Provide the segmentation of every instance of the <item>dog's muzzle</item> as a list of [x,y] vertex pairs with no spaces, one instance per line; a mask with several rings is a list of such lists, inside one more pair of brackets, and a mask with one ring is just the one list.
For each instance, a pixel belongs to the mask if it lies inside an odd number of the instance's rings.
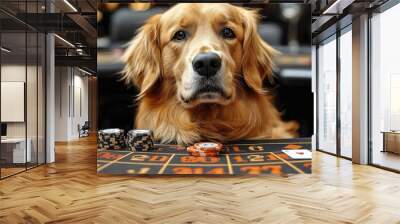
[[213,52],[203,52],[198,54],[193,58],[192,63],[193,70],[195,74],[193,77],[193,81],[190,86],[187,90],[191,92],[185,96],[181,95],[181,101],[188,105],[190,104],[192,106],[204,103],[217,103],[222,104],[230,100],[231,96],[226,93],[222,81],[222,61],[221,57],[217,54]]

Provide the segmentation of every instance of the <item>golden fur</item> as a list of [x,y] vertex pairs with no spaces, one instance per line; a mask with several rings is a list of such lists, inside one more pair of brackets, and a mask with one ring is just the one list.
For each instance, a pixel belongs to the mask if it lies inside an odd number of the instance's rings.
[[[176,142],[180,144],[188,144],[204,140],[225,141],[243,139],[286,138],[295,137],[298,126],[296,122],[283,122],[278,111],[273,105],[270,98],[262,85],[264,78],[272,79],[273,56],[275,52],[268,44],[264,42],[257,32],[257,24],[258,16],[257,12],[228,4],[217,4],[183,3],[175,6],[162,14],[151,17],[141,29],[132,41],[123,58],[126,64],[124,72],[124,79],[129,83],[133,83],[141,89],[138,97],[140,101],[136,121],[136,128],[152,129],[156,139],[162,142]],[[199,52],[212,51],[218,52],[223,61],[221,83],[228,97],[215,99],[215,102],[208,103],[198,100],[188,103],[181,100],[186,95],[188,79],[193,76],[188,69],[188,62]],[[175,42],[170,40],[175,31],[184,28],[190,35],[185,41]],[[224,39],[219,36],[219,30],[226,25],[230,27],[236,35],[234,39]]]

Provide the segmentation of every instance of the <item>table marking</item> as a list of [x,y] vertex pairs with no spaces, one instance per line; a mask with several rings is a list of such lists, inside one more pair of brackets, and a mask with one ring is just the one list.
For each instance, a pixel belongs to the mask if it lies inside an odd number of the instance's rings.
[[226,154],[226,158],[228,166],[228,170],[229,174],[233,174],[233,171],[231,162],[229,156],[229,154]]
[[163,174],[163,173],[167,167],[168,165],[171,161],[175,155],[176,154],[172,154],[172,155],[162,167],[159,171],[158,174]]
[[284,159],[276,154],[272,152],[270,152],[270,153],[285,163],[298,172],[302,174],[304,174],[304,172],[300,169]]
[[116,162],[134,153],[134,151],[131,152],[125,155],[110,162],[106,164],[101,167],[98,168],[97,171],[98,172],[106,168]]

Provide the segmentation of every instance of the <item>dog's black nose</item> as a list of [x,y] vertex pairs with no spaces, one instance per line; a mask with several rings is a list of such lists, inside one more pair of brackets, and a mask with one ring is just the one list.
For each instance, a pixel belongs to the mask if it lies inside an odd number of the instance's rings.
[[198,75],[207,77],[211,77],[217,74],[221,66],[221,59],[217,54],[212,52],[207,52],[209,53],[201,53],[196,56],[195,57],[192,62],[193,69],[198,73]]

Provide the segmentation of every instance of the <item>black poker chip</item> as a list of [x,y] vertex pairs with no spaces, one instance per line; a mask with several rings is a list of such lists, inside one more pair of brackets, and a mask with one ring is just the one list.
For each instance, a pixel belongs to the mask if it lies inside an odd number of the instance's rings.
[[152,148],[153,148],[154,145],[153,140],[153,134],[151,130],[141,129],[133,129],[135,130],[131,130],[127,133],[126,142],[126,143],[128,147],[131,151],[147,151]]
[[106,150],[122,150],[126,148],[125,141],[124,130],[115,128],[116,129],[107,129],[99,130],[98,133],[98,145],[99,149]]

